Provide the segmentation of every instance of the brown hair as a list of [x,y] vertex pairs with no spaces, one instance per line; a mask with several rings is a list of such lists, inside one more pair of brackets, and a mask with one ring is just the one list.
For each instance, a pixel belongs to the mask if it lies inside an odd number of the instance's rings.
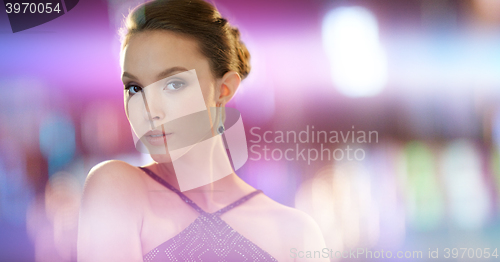
[[250,55],[245,45],[240,39],[240,33],[238,29],[230,25],[227,20],[221,17],[221,15],[213,5],[202,0],[154,0],[140,5],[131,12],[126,19],[125,26],[121,32],[125,33],[122,43],[122,49],[127,45],[131,35],[135,33],[151,30],[167,30],[182,34],[194,38],[198,42],[201,53],[208,58],[211,69],[215,77],[221,77],[229,71],[234,70],[244,79],[250,73]]

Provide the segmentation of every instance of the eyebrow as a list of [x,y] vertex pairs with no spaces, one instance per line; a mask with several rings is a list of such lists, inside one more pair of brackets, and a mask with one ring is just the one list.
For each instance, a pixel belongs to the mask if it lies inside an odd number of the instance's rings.
[[[172,67],[165,70],[161,72],[157,75],[157,80],[159,80],[165,78],[174,74],[174,73],[181,72],[189,71],[189,70],[183,67],[175,66],[177,67]],[[122,76],[122,80],[125,76],[126,77],[133,79],[138,80],[138,78],[130,73],[126,72],[123,72]]]

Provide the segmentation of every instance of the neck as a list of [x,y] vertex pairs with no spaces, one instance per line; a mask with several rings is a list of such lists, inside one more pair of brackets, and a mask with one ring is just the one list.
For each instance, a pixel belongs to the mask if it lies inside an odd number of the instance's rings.
[[200,207],[209,212],[215,211],[231,202],[235,198],[254,190],[237,176],[232,168],[225,149],[221,140],[215,139],[211,141],[207,140],[197,144],[180,157],[169,163],[156,163],[154,168],[161,176],[191,199],[197,203]]

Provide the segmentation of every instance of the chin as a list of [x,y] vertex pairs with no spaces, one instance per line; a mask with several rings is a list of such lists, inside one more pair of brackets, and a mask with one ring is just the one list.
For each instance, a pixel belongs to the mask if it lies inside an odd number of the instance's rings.
[[151,157],[155,162],[160,163],[171,163],[172,161],[172,160],[169,154],[150,154]]

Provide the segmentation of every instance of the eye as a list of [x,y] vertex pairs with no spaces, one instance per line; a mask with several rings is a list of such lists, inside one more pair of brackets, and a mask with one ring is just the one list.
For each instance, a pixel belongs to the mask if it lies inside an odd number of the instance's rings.
[[187,85],[186,84],[186,83],[182,81],[180,81],[176,80],[178,81],[173,81],[169,82],[166,86],[166,89],[171,90],[177,90],[182,88]]
[[125,87],[125,91],[126,89],[130,95],[133,95],[143,90],[142,89],[142,88],[136,85],[129,85]]

